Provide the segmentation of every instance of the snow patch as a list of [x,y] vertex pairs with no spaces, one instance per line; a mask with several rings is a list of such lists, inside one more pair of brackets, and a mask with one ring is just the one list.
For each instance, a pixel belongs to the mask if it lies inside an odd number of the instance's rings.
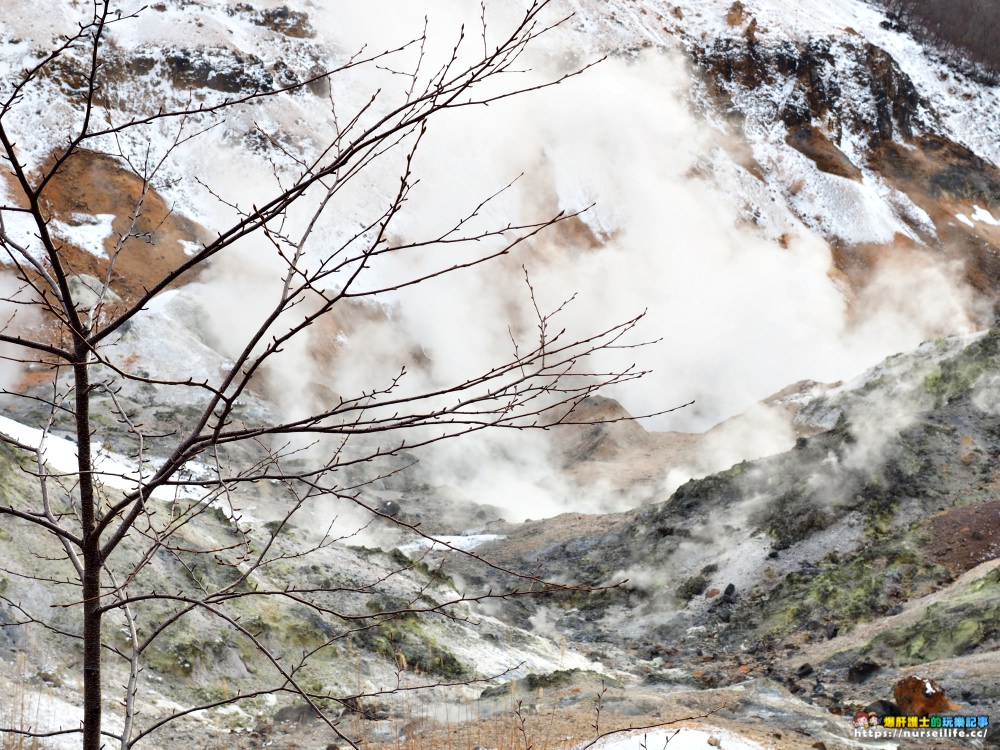
[[985,223],[994,226],[1000,226],[1000,220],[994,217],[991,212],[979,206],[974,204],[972,217],[975,221]]
[[408,556],[428,550],[443,550],[450,547],[468,551],[488,542],[504,539],[504,535],[488,534],[467,534],[469,535],[446,536],[438,536],[434,540],[422,538],[400,546],[399,550]]
[[50,224],[51,229],[57,236],[90,253],[99,258],[108,258],[104,248],[104,242],[113,232],[112,222],[116,217],[112,214],[101,214],[93,215],[78,213],[74,213],[71,218],[73,223],[65,223],[54,219]]
[[[78,449],[75,441],[28,426],[4,416],[0,416],[0,433],[27,449],[40,452],[43,461],[53,474],[71,477],[78,472]],[[92,458],[95,476],[103,486],[130,492],[134,491],[142,478],[150,476],[155,470],[147,463],[141,472],[136,462],[108,450],[98,443],[94,448]],[[177,492],[171,488],[159,488],[152,496],[161,499],[173,499]]]
[[185,240],[179,240],[179,244],[181,245],[183,251],[188,257],[192,257],[205,248],[202,243]]
[[[4,230],[9,238],[26,250],[29,255],[36,260],[42,259],[41,245],[38,241],[37,228],[34,221],[30,215],[19,211],[3,210],[2,215]],[[5,192],[2,179],[0,181],[0,195],[6,203],[9,199]],[[6,265],[11,262],[9,252],[3,256],[3,261]],[[18,256],[17,261],[25,260]]]

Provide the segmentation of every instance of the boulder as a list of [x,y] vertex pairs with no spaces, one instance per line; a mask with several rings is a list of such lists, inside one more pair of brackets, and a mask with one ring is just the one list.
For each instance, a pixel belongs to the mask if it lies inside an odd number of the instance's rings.
[[945,692],[938,683],[933,680],[916,676],[909,676],[899,681],[896,685],[894,691],[894,699],[902,715],[913,716],[925,716],[960,710],[961,706],[947,699]]

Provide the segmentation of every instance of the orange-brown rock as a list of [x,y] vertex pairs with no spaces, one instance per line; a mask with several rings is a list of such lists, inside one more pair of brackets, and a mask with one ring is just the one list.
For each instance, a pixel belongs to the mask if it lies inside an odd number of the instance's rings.
[[900,714],[908,716],[925,716],[960,710],[961,706],[947,699],[945,692],[938,683],[933,680],[914,676],[909,676],[899,681],[896,685],[894,691],[895,702],[899,708]]

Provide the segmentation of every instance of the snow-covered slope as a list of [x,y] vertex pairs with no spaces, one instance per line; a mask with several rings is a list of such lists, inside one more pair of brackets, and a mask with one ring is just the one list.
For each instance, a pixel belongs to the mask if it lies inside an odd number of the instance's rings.
[[[1000,107],[1000,87],[983,85],[951,69],[938,53],[885,23],[885,14],[865,0],[844,0],[834,3],[817,0],[706,0],[669,2],[617,0],[598,4],[577,0],[572,3],[584,20],[586,35],[598,38],[607,49],[613,49],[630,36],[634,45],[649,44],[666,47],[702,48],[728,41],[745,42],[749,24],[756,20],[754,31],[758,43],[766,47],[805,43],[812,39],[826,39],[834,44],[830,74],[835,76],[852,65],[845,48],[867,42],[885,51],[911,80],[927,106],[922,109],[932,127],[940,128],[942,133],[1000,167],[1000,124],[994,114]],[[873,102],[865,100],[864,92],[844,91],[845,97],[861,116],[874,117]],[[745,104],[773,110],[777,102],[765,96]]]
[[[798,379],[837,380],[928,337],[981,327],[987,321],[999,209],[989,187],[996,178],[998,92],[955,74],[908,36],[882,27],[882,15],[861,1],[822,2],[553,2],[552,17],[574,13],[564,25],[536,41],[528,82],[608,53],[611,59],[558,88],[438,122],[416,163],[426,187],[395,228],[401,236],[418,236],[444,224],[465,196],[490,193],[523,170],[528,176],[484,214],[496,222],[529,217],[538,205],[573,210],[597,202],[583,217],[584,233],[554,232],[507,268],[467,276],[438,295],[434,307],[408,294],[384,299],[395,311],[387,340],[401,336],[426,350],[430,379],[449,378],[463,362],[487,363],[506,345],[508,324],[530,325],[530,308],[519,288],[520,263],[527,263],[545,300],[561,300],[577,290],[589,303],[566,312],[578,331],[649,308],[646,335],[665,342],[644,356],[662,379],[615,393],[632,412],[647,412],[695,397],[698,405],[657,426],[703,429]],[[156,3],[129,19],[130,4],[107,32],[103,114],[115,121],[188,101],[201,104],[293,83],[346,62],[359,47],[378,52],[418,35],[429,10],[429,55],[448,50],[462,20],[474,28],[480,14],[453,2],[422,10],[403,3],[388,14],[351,4],[322,7],[303,2],[249,6],[202,0]],[[232,205],[257,203],[276,188],[275,175],[321,149],[335,127],[333,110],[345,122],[379,85],[387,102],[398,93],[384,71],[360,68],[262,103],[238,107],[212,130],[178,146],[153,179],[171,209],[216,232],[236,215],[194,179],[209,163],[212,188]],[[39,165],[83,116],[74,99],[80,83],[66,63],[29,88],[5,117],[27,164]],[[0,48],[0,63],[12,72],[40,60],[56,34],[70,30],[88,9],[68,0],[48,0],[43,12],[17,7]],[[217,264],[222,284],[204,288],[211,329],[227,331],[237,303],[257,297],[275,271],[265,243],[249,244],[243,256]],[[922,136],[944,139],[946,154],[966,146],[982,160],[984,195],[931,194],[936,172],[923,180],[886,168],[908,156],[934,158]],[[344,191],[321,228],[332,239],[348,236],[395,185],[398,160],[389,159],[362,174],[351,192]],[[132,137],[99,144],[138,163],[165,155],[178,134],[193,135],[208,119],[146,127]],[[84,221],[68,207],[58,212],[65,239],[93,244],[82,228],[107,226],[108,213]],[[489,29],[500,29],[520,12],[518,2],[489,3]],[[456,333],[453,322],[467,318],[475,333]],[[7,225],[16,229],[23,217],[5,211]],[[22,225],[19,237],[30,245],[31,229]]]

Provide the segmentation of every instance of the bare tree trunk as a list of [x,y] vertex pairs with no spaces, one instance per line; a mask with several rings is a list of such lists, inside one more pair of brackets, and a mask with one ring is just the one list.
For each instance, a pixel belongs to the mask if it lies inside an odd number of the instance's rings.
[[84,610],[84,663],[83,667],[84,693],[83,750],[99,750],[101,746],[101,623],[102,615],[99,598],[100,588],[100,565],[91,553],[85,552],[84,556],[85,574],[83,582]]
[[90,419],[90,353],[85,341],[80,336],[76,345],[77,362],[74,367],[75,379],[75,413],[78,451],[79,483],[83,537],[83,577],[82,581],[84,658],[83,663],[84,701],[83,750],[101,750],[101,650],[102,646],[101,633],[102,608],[100,598],[102,561],[99,534],[95,533],[97,522],[97,509],[91,448]]

